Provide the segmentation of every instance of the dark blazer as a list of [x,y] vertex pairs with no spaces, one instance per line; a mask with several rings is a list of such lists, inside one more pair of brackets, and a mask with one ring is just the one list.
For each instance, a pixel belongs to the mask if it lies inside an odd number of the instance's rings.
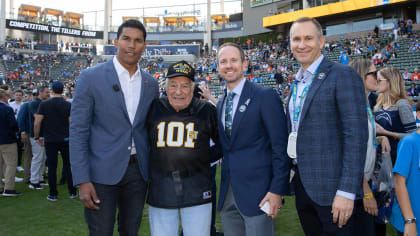
[[153,99],[159,96],[157,80],[141,70],[141,94],[133,125],[130,122],[122,90],[115,89],[116,85],[121,88],[116,70],[111,59],[107,62],[82,71],[76,84],[75,93],[71,108],[70,137],[70,159],[74,185],[87,182],[92,182],[109,185],[113,185],[119,182],[124,175],[129,163],[132,143],[132,139],[134,139],[140,171],[144,179],[148,180],[148,160],[149,156],[148,137],[146,127],[146,116]]
[[26,102],[24,103],[23,103],[19,110],[17,117],[17,120],[20,131],[29,134],[31,133],[31,128],[30,130],[31,124],[30,125],[28,106],[30,102]]
[[[362,181],[368,138],[367,104],[363,82],[358,73],[348,66],[332,62],[324,58],[313,80],[304,103],[300,119],[297,142],[297,154],[299,174],[303,185],[307,193],[314,202],[322,206],[331,206],[337,190],[360,195],[362,191]],[[291,131],[290,113],[287,105],[286,113],[289,131]],[[287,104],[289,105],[290,95]]]
[[234,118],[232,126],[232,132],[230,140],[226,137],[221,115],[226,95],[217,104],[219,135],[224,157],[222,164],[222,174],[218,209],[222,209],[229,184],[230,183],[235,197],[235,201],[240,211],[247,216],[253,216],[265,214],[257,207],[267,192],[284,195],[289,193],[289,189],[288,182],[289,178],[290,162],[286,152],[287,144],[287,129],[285,116],[281,100],[274,90],[257,85],[246,80],[244,85]]
[[17,142],[16,133],[17,131],[18,133],[18,128],[17,121],[16,121],[13,109],[11,107],[4,103],[0,102],[0,144],[11,144]]

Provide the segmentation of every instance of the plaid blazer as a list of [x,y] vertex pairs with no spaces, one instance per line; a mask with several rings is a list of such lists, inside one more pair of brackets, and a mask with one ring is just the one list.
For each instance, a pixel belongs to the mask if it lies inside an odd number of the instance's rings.
[[[303,106],[298,132],[297,145],[297,154],[299,174],[306,192],[314,202],[322,206],[331,206],[337,190],[355,194],[360,198],[362,191],[362,181],[368,138],[368,125],[366,105],[366,98],[363,81],[358,74],[351,67],[336,63],[324,58],[312,82]],[[289,110],[287,105],[286,113],[289,133],[291,132],[291,123]],[[289,106],[290,94],[287,104]]]

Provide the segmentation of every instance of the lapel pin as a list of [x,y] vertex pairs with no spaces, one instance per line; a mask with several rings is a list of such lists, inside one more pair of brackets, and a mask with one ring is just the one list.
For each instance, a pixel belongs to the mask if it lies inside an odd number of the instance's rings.
[[251,100],[249,97],[245,103],[247,106],[248,106]]
[[239,108],[240,113],[241,112],[244,112],[246,110],[246,106],[245,105],[241,105]]
[[318,75],[318,79],[322,80],[323,78],[324,80],[325,74],[326,73],[321,73]]

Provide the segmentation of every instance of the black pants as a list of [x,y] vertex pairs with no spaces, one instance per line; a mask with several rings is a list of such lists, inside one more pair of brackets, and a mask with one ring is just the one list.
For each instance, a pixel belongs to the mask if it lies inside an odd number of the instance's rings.
[[70,168],[69,155],[69,142],[45,142],[45,147],[47,159],[46,163],[48,168],[48,182],[51,196],[58,196],[57,185],[57,170],[58,156],[58,152],[60,152],[62,157],[63,163],[63,169],[66,169],[67,177],[66,175],[67,181],[68,190],[70,194],[76,194],[76,190],[73,186],[72,176]]
[[[17,160],[17,166],[21,166],[21,167],[23,166],[22,163],[23,145],[23,144],[21,140],[21,136],[20,132],[18,132],[17,143],[17,149],[18,153]],[[27,168],[26,166],[25,168]]]
[[213,165],[215,166],[211,167],[211,171],[212,191],[212,208],[211,227],[211,231],[212,233],[216,232],[215,222],[216,214],[216,207],[217,201],[216,203],[217,187],[215,178],[216,174],[216,171],[217,165]]
[[333,224],[333,216],[331,212],[332,206],[321,206],[317,204],[310,198],[306,192],[302,183],[299,175],[299,171],[296,170],[296,173],[294,177],[295,198],[297,211],[302,227],[306,236],[353,236],[354,230],[354,217],[356,209],[356,203],[352,215],[344,226],[340,229],[337,224]]
[[112,236],[114,227],[116,211],[118,207],[118,230],[120,236],[137,236],[141,222],[147,188],[147,184],[144,180],[140,172],[139,167],[137,162],[131,162],[128,167],[124,176],[118,184],[114,185],[108,185],[93,183],[98,197],[100,199],[99,210],[92,210],[85,207],[85,218],[89,228],[89,236]]

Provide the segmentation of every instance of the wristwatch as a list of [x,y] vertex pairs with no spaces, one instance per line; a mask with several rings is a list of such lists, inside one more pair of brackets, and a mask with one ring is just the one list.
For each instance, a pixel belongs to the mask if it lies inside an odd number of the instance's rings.
[[416,223],[416,218],[414,217],[415,218],[411,218],[405,219],[404,223],[407,224]]

